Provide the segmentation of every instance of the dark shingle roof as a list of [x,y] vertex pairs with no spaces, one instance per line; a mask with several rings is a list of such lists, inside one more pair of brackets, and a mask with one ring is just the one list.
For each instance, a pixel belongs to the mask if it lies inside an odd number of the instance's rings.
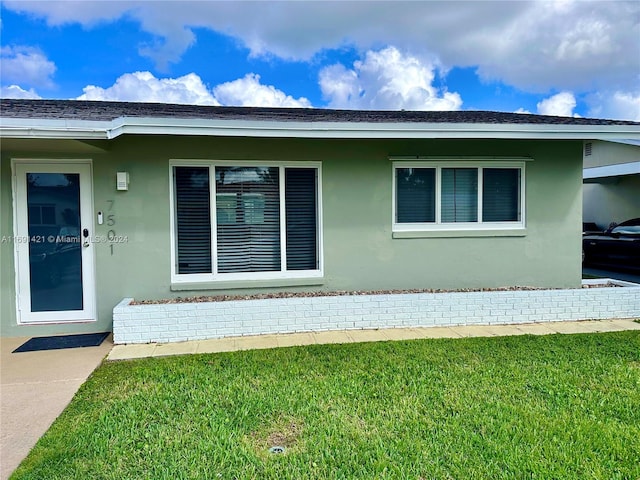
[[110,121],[122,117],[225,120],[319,122],[417,123],[495,124],[582,125],[640,125],[640,122],[599,119],[564,117],[482,111],[375,111],[290,108],[241,107],[203,106],[174,104],[67,100],[27,100],[1,99],[0,104],[0,117],[7,118]]

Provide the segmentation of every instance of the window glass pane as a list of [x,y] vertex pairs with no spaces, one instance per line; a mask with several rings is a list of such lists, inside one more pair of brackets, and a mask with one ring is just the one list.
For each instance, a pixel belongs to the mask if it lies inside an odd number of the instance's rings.
[[211,235],[209,167],[174,167],[175,189],[176,204],[175,209],[176,214],[177,260],[177,274],[212,273],[211,258]]
[[236,222],[236,213],[237,193],[217,193],[216,198],[216,212],[217,224],[232,224]]
[[483,168],[483,212],[482,217],[484,222],[513,222],[520,221],[520,168]]
[[416,223],[435,222],[435,174],[436,170],[433,168],[396,168],[396,223]]
[[631,234],[635,235],[640,234],[640,225],[623,225],[615,227],[612,231],[612,233],[625,234]]
[[55,218],[55,207],[51,205],[43,205],[42,207],[41,205],[42,219],[42,223],[45,224],[54,224],[56,223]]
[[279,169],[266,167],[215,167],[216,187],[216,218],[219,219],[217,226],[217,249],[218,273],[277,271],[281,270],[280,232]]
[[265,206],[266,206],[264,193],[247,193],[242,195],[243,208],[245,213],[245,223],[250,224],[263,224],[265,221]]
[[41,205],[29,205],[28,210],[29,225],[40,225],[44,223],[42,219],[41,210]]
[[41,312],[75,310],[83,310],[82,259],[80,236],[80,175],[76,173],[35,173],[27,173],[28,234],[33,241],[29,242],[29,273],[32,312]]
[[286,239],[287,270],[313,270],[318,269],[317,239],[317,170],[313,168],[286,168],[285,173]]
[[477,208],[478,184],[478,170],[475,168],[443,168],[441,182],[441,220],[443,223],[454,222],[477,222],[478,218]]

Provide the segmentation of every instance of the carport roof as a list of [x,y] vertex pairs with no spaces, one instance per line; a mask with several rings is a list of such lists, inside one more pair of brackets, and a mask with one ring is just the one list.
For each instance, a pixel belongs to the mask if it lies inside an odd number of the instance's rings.
[[0,136],[6,138],[52,138],[109,139],[124,134],[152,134],[322,138],[545,138],[568,139],[640,139],[640,123],[630,121],[550,116],[483,111],[378,111],[287,108],[204,106],[155,103],[114,102],[66,100],[22,100],[2,99],[0,103]]

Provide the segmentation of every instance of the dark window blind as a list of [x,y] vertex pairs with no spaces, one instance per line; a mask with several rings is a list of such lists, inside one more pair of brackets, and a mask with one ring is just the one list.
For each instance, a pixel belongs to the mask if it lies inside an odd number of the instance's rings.
[[176,224],[177,228],[177,273],[181,274],[212,273],[211,258],[211,232],[210,209],[209,167],[174,167]]
[[432,168],[398,168],[396,171],[396,223],[414,223],[435,222],[435,177],[436,169]]
[[443,168],[441,171],[441,222],[445,223],[454,222],[477,222],[478,218],[477,206],[478,186],[478,169],[474,168]]
[[317,237],[317,170],[313,168],[285,168],[285,201],[286,223],[286,258],[287,270],[314,270],[318,268]]
[[514,222],[520,220],[520,169],[514,168],[483,168],[483,222]]
[[216,187],[217,249],[218,273],[227,273],[273,271],[281,271],[281,263],[279,179],[279,169],[266,167],[215,167]]

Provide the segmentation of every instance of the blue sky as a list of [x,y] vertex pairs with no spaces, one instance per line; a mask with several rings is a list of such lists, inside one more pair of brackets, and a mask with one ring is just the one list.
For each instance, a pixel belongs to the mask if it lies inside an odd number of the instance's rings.
[[442,110],[476,109],[640,120],[640,2],[569,0],[545,1],[357,1],[223,2],[201,1],[20,1],[1,2],[1,93],[3,97],[177,102],[218,105],[290,106],[329,108]]

